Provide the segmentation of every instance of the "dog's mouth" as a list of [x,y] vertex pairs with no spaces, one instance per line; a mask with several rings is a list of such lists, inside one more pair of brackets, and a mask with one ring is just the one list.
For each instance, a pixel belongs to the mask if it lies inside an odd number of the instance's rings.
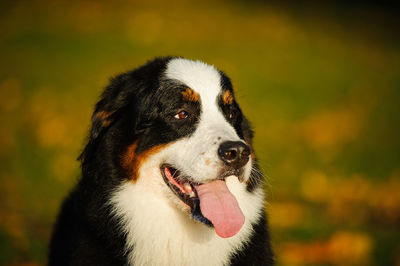
[[201,185],[190,181],[178,170],[169,165],[165,164],[161,166],[161,172],[164,180],[169,187],[175,194],[179,198],[187,205],[191,208],[191,214],[192,218],[205,224],[209,226],[213,226],[213,224],[206,218],[202,215],[200,208],[200,202],[196,190],[196,186]]
[[216,233],[223,238],[234,236],[240,230],[244,223],[244,216],[235,197],[229,190],[224,180],[220,179],[205,183],[196,183],[190,180],[190,178],[177,169],[167,164],[163,164],[160,169],[165,182],[178,198],[191,208],[191,217],[195,220],[207,225],[215,228]]

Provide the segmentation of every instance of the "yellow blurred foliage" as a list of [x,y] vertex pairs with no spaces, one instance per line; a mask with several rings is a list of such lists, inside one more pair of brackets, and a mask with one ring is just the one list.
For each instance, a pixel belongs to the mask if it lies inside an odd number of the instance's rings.
[[277,260],[284,265],[297,265],[320,264],[324,264],[328,263],[338,265],[369,265],[371,261],[370,255],[373,247],[373,242],[370,236],[365,234],[345,231],[338,231],[331,236],[328,240],[310,243],[298,242],[290,242],[282,245],[279,251],[280,256]]
[[310,170],[305,173],[301,181],[300,190],[302,196],[307,200],[314,203],[325,205],[327,210],[327,214],[335,221],[341,221],[345,220],[357,223],[372,219],[383,224],[394,224],[400,221],[400,175],[397,171],[390,176],[387,180],[381,181],[373,181],[362,175],[357,174],[347,177],[329,177],[323,172],[315,170]]
[[28,111],[25,115],[25,122],[30,125],[34,132],[38,143],[44,148],[61,148],[76,152],[83,140],[85,135],[85,124],[81,121],[89,122],[89,116],[84,118],[81,114],[83,110],[76,110],[71,106],[74,106],[73,99],[67,96],[56,95],[50,89],[39,89],[33,96],[29,103]]
[[304,175],[301,181],[300,187],[300,191],[305,198],[311,201],[316,202],[325,202],[328,197],[330,197],[331,192],[328,178],[325,173],[318,171],[313,170],[311,171],[307,171]]
[[327,244],[328,252],[330,261],[338,265],[355,265],[366,265],[370,263],[371,257],[370,257],[373,246],[373,242],[370,236],[364,233],[358,233],[343,231],[338,231],[331,237]]
[[15,150],[16,141],[15,140],[14,128],[12,127],[2,127],[0,131],[0,158],[6,157],[7,156]]
[[321,157],[328,160],[335,157],[336,155],[344,145],[356,139],[359,135],[364,123],[365,110],[354,104],[352,105],[331,110],[327,110],[315,113],[300,123],[298,127],[300,132],[299,133],[300,137],[312,148],[318,151]]
[[22,205],[23,203],[21,197],[20,185],[16,181],[16,177],[11,175],[4,174],[0,176],[0,192],[2,196],[2,200],[0,204],[0,228],[2,228],[10,235],[13,246],[21,249],[25,249],[28,245],[27,238],[26,226],[23,212],[21,212]]
[[354,221],[358,220],[360,222],[370,219],[381,224],[397,224],[400,220],[400,179],[391,177],[388,181],[380,182],[373,182],[359,176],[348,179],[340,180],[335,180],[332,186],[334,191],[329,199],[328,206],[328,211],[331,217],[338,221],[345,220],[350,221]]
[[73,174],[79,167],[78,163],[75,158],[76,158],[76,154],[69,152],[65,152],[63,153],[57,154],[54,158],[51,165],[51,169],[53,174],[57,180],[64,183],[68,183],[69,180],[70,182],[72,177],[73,179]]
[[67,132],[65,122],[59,117],[51,117],[53,118],[45,119],[38,125],[37,132],[38,139],[41,145],[45,147],[58,146],[64,146],[62,145],[66,138]]
[[0,111],[9,112],[11,112],[17,110],[22,102],[22,94],[20,81],[16,79],[7,79],[0,82]]
[[298,203],[290,202],[275,202],[272,204],[267,206],[268,213],[270,213],[269,220],[271,226],[276,227],[291,227],[298,224],[303,220],[304,212],[304,207]]
[[395,224],[400,222],[400,172],[396,171],[386,182],[373,186],[367,198],[368,204],[374,212],[374,218],[380,222],[384,224]]

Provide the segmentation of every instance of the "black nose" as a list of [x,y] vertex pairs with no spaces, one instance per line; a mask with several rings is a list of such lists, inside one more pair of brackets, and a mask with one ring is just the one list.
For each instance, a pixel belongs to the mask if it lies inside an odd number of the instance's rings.
[[222,161],[227,165],[236,169],[238,169],[242,167],[247,163],[249,159],[250,151],[249,147],[247,145],[240,141],[226,141],[221,144],[218,150],[218,154]]

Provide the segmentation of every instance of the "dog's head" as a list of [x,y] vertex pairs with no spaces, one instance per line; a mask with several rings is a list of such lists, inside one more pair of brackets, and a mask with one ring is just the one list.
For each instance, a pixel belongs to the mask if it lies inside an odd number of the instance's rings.
[[[248,123],[236,101],[230,80],[224,73],[205,63],[179,58],[170,57],[156,59],[139,68],[116,77],[106,89],[96,107],[92,119],[92,126],[89,143],[82,154],[83,170],[89,172],[101,171],[97,178],[110,178],[109,183],[130,182],[154,192],[155,196],[165,198],[193,219],[214,227],[218,235],[225,237],[233,236],[240,230],[245,218],[238,202],[225,181],[233,178],[236,185],[249,192],[260,182],[252,144],[252,133]],[[102,165],[97,164],[102,157]]]

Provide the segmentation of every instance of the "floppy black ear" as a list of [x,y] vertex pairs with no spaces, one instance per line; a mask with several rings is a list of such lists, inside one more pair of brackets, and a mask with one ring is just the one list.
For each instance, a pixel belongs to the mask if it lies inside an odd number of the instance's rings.
[[90,132],[90,137],[91,139],[95,139],[112,124],[116,117],[115,113],[116,114],[117,110],[108,109],[104,107],[102,107],[104,99],[96,104],[96,108],[92,116],[91,120],[92,124]]
[[129,72],[128,72],[111,79],[110,83],[103,92],[99,101],[95,106],[95,109],[92,115],[91,122],[91,127],[88,142],[78,159],[83,161],[85,164],[86,159],[92,155],[99,143],[101,136],[118,120],[120,115],[128,106],[132,104],[133,91],[135,87],[132,82],[129,82]]
[[130,73],[128,72],[111,79],[110,83],[105,89],[101,96],[100,101],[96,104],[95,109],[92,115],[91,121],[92,123],[90,133],[90,138],[92,141],[96,139],[112,125],[118,117],[119,113],[126,109],[133,99],[131,99],[133,95],[132,91],[134,90],[135,86],[130,79]]
[[120,124],[124,126],[127,132],[136,136],[140,134],[148,127],[144,118],[140,113],[139,106],[150,106],[154,101],[148,91],[149,88],[158,88],[158,78],[164,70],[166,63],[170,58],[157,58],[138,68],[119,75],[112,79],[102,94],[100,100],[96,105],[92,117],[92,121],[89,138],[88,142],[79,158],[81,160],[92,155],[96,150],[103,136],[113,125]]

